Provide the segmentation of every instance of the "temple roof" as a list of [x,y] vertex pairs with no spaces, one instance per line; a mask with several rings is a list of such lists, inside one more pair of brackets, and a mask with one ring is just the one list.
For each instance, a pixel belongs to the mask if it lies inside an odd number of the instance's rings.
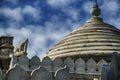
[[62,57],[72,56],[85,55],[89,54],[96,55],[103,55],[103,54],[105,55],[110,54],[114,52],[120,52],[120,30],[113,26],[104,22],[103,22],[102,18],[99,17],[99,16],[101,12],[97,4],[97,2],[96,2],[91,10],[91,12],[92,18],[88,20],[87,21],[84,25],[81,26],[74,30],[66,36],[59,42],[50,49],[46,54],[48,56],[52,58],[59,57],[57,56]]

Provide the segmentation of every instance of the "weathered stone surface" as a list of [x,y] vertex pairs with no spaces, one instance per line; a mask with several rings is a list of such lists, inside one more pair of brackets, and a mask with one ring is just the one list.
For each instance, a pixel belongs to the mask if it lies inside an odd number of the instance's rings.
[[29,71],[29,60],[27,56],[25,55],[21,55],[23,56],[19,57],[19,63],[18,63],[23,69],[27,71],[28,69]]
[[70,80],[69,72],[69,68],[67,66],[66,68],[60,69],[56,71],[55,76],[55,80]]
[[101,59],[97,64],[99,74],[100,72],[101,74],[102,66],[104,65],[108,65],[108,63],[103,59]]
[[111,70],[114,80],[118,80],[120,73],[120,54],[114,53],[112,59],[111,65],[110,66]]
[[10,69],[16,65],[17,63],[18,65],[18,61],[17,57],[13,56],[11,59],[10,65],[9,69]]
[[[21,56],[19,55],[26,54],[28,42],[28,39],[27,39],[18,45],[17,46],[15,49],[15,53],[19,53],[14,55],[19,56]],[[23,54],[21,54],[21,53],[22,53]]]
[[41,64],[39,57],[35,56],[31,58],[29,62],[30,71],[31,70],[33,70],[39,67]]
[[113,80],[109,78],[112,77],[110,75],[110,67],[107,65],[103,65],[101,73],[101,80]]
[[46,70],[51,71],[52,71],[52,60],[47,56],[43,58],[42,63],[42,68],[43,66]]
[[3,77],[1,67],[0,70],[0,80],[2,80]]
[[93,55],[98,56],[99,59],[101,59],[99,55],[102,55],[107,56],[113,53],[114,51],[119,52],[120,52],[120,47],[119,49],[120,43],[120,30],[115,28],[114,26],[107,24],[100,20],[102,18],[93,18],[89,20],[91,20],[91,21],[86,23],[80,27],[79,27],[74,30],[55,45],[47,52],[47,56],[52,57],[50,58],[54,58],[58,56],[65,57],[69,57],[70,55],[70,57],[74,56],[78,57],[80,55]]
[[76,60],[75,63],[75,70],[76,68],[75,72],[78,73],[85,73],[86,64],[84,60],[81,58],[80,58]]
[[97,65],[94,59],[92,59],[92,58],[88,60],[86,64],[87,66],[87,73],[96,73]]
[[53,70],[54,72],[58,70],[59,68],[63,68],[64,66],[64,64],[61,58],[59,57],[58,57],[54,59],[53,64]]
[[64,65],[68,67],[69,67],[69,71],[72,72],[74,72],[74,60],[71,58],[69,57],[64,60]]
[[28,76],[27,77],[27,72],[22,68],[18,65],[17,64],[14,68],[10,69],[7,73],[7,78],[5,79],[10,80],[27,80]]
[[32,72],[31,76],[29,80],[53,80],[52,77],[51,73],[44,68],[42,67],[40,67],[38,68]]

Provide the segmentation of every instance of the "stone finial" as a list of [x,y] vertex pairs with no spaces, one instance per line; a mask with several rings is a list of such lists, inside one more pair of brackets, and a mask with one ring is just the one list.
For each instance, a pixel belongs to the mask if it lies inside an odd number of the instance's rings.
[[95,0],[95,2],[93,6],[93,7],[90,12],[92,16],[93,17],[86,22],[90,23],[101,22],[103,22],[103,19],[98,16],[101,14],[101,10],[98,5],[97,2],[97,0]]
[[19,56],[23,54],[27,54],[27,50],[28,42],[28,37],[27,39],[18,45],[17,46],[15,49],[15,55],[18,56]]
[[93,17],[96,17],[100,15],[101,11],[99,7],[98,8],[97,0],[95,0],[95,2],[92,9],[91,9],[90,13],[91,13]]

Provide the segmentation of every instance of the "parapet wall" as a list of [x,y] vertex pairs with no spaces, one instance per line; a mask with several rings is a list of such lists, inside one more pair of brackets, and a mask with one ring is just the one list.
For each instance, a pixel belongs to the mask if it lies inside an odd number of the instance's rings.
[[32,71],[30,75],[29,76],[27,71],[26,71],[18,65],[15,65],[15,66],[7,71],[7,73],[3,73],[0,68],[0,80],[70,80],[69,73],[69,69],[70,68],[66,67],[62,69],[57,70],[55,73],[55,75],[54,75],[50,72],[44,68],[42,67],[40,67]]
[[108,63],[103,59],[102,58],[99,62],[95,62],[95,60],[91,58],[86,62],[81,58],[79,58],[75,60],[73,60],[73,59],[69,57],[63,60],[59,57],[58,57],[53,60],[52,60],[48,57],[43,58],[41,62],[40,59],[36,56],[35,56],[30,59],[27,59],[29,58],[25,55],[22,56],[18,58],[17,57],[13,57],[11,63],[10,68],[11,68],[15,65],[17,64],[21,66],[19,67],[21,67],[26,71],[31,71],[41,66],[45,68],[47,70],[51,72],[54,72],[60,68],[63,68],[64,66],[68,66],[70,71],[70,73],[75,73],[79,74],[84,73],[82,74],[86,73],[97,74],[95,73],[99,74],[101,73],[102,65],[109,65],[109,63]]
[[[75,60],[69,57],[65,59],[64,60],[59,57],[58,57],[53,60],[52,60],[48,57],[44,57],[41,61],[39,57],[35,56],[30,59],[25,55],[24,55],[20,57],[16,57],[14,56],[12,57],[9,69],[6,74],[4,71],[0,71],[1,75],[0,80],[42,80],[40,79],[45,80],[69,80],[70,77],[70,80],[77,80],[77,79],[81,80],[97,78],[99,80],[99,79],[101,75],[101,70],[103,65],[109,65],[109,63],[108,63],[103,59],[102,59],[98,62],[97,62],[93,59],[91,58],[87,61],[85,61],[81,58],[79,58]],[[63,73],[60,71],[61,76],[57,76],[58,73],[57,73],[60,69],[61,71],[62,69]],[[69,68],[69,72],[68,70],[64,68],[65,66]],[[64,77],[67,76],[69,77]],[[65,69],[65,71],[63,70]],[[65,74],[67,75],[64,75]],[[62,79],[63,78],[65,79]]]

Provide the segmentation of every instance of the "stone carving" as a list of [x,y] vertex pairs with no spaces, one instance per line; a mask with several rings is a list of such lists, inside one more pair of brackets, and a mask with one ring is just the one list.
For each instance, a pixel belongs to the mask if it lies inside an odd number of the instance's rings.
[[29,80],[53,80],[52,77],[51,73],[44,68],[42,67],[37,68],[39,69],[34,70],[31,74],[31,76]]
[[87,64],[87,73],[96,73],[97,65],[95,61],[92,59],[92,58],[88,60],[86,66]]
[[7,73],[7,78],[5,79],[10,80],[27,80],[28,76],[27,77],[27,72],[22,68],[18,65],[17,64],[14,68],[10,69]]
[[64,68],[63,68],[56,71],[55,76],[55,80],[70,80],[69,69],[68,67]]
[[64,64],[61,58],[59,57],[58,57],[54,59],[53,64],[53,70],[54,72],[58,70],[59,68],[63,68],[64,66]]
[[17,59],[19,59],[19,64],[23,69],[27,71],[28,69],[29,71],[29,60],[27,56],[25,55],[23,55]]
[[15,51],[16,55],[18,51],[18,53],[21,52],[26,53],[27,49],[28,41],[28,39],[27,39],[24,41],[15,48]]
[[30,70],[32,70],[38,68],[41,64],[39,57],[36,56],[32,57],[33,58],[29,61],[30,65],[29,63]]
[[97,65],[98,69],[99,74],[100,73],[102,69],[103,64],[104,65],[108,65],[108,63],[103,59],[101,59],[98,63]]
[[80,58],[76,60],[75,63],[75,67],[76,71],[74,72],[79,73],[85,73],[86,64],[84,60],[81,58]]
[[51,71],[52,71],[52,60],[47,56],[45,57],[44,57],[42,61],[42,65],[46,70]]
[[68,68],[69,66],[69,71],[72,72],[74,72],[74,60],[69,57],[64,60],[64,66],[65,64]]

